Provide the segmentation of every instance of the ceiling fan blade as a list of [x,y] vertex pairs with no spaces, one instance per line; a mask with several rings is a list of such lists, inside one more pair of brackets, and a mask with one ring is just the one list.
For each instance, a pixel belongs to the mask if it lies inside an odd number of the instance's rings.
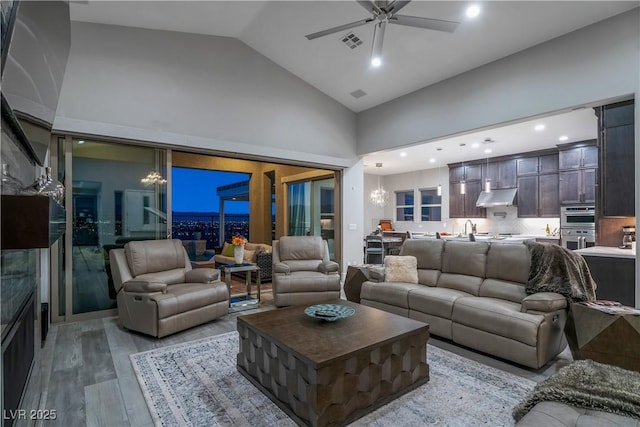
[[412,16],[400,15],[394,15],[388,22],[395,24],[428,29],[439,31],[450,32],[450,33],[454,32],[459,24],[459,22]]
[[412,1],[410,0],[403,1],[399,0],[395,0],[397,1],[392,2],[387,9],[387,12],[392,13],[396,13],[406,6],[408,4]]
[[376,4],[369,0],[357,0],[357,4],[358,3],[369,12],[374,15],[380,14],[381,10]]
[[318,32],[310,34],[305,36],[308,40],[311,40],[338,32],[349,29],[364,25],[373,20],[370,18],[365,19],[346,24],[335,27]]

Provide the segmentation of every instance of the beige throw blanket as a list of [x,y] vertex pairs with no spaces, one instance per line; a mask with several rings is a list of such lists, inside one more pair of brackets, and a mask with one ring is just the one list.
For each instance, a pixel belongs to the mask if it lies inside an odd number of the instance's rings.
[[597,286],[591,275],[587,264],[583,257],[567,249],[555,244],[526,241],[525,244],[531,254],[531,261],[530,272],[526,287],[527,295],[539,292],[556,292],[566,297],[570,302],[592,301],[596,299],[595,291]]
[[640,419],[640,373],[609,365],[601,364],[591,360],[581,360],[572,363],[537,385],[524,401],[514,408],[513,413],[514,420],[518,421],[538,403],[545,401],[552,401],[564,403],[575,407],[613,413],[628,417]]

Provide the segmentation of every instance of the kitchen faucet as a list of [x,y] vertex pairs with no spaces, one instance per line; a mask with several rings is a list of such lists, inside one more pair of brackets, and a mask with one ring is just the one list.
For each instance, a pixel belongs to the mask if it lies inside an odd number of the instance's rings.
[[467,223],[471,224],[471,233],[476,234],[477,234],[477,231],[476,224],[472,223],[473,222],[469,219],[465,222],[464,227],[464,234],[468,236],[467,227]]

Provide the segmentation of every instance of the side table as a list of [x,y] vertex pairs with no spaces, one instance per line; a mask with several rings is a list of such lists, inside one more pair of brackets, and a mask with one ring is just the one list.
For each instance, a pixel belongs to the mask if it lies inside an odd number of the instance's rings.
[[381,267],[381,265],[369,264],[363,264],[361,265],[349,265],[347,271],[344,284],[344,289],[347,299],[348,300],[353,302],[360,303],[360,297],[361,287],[364,282],[370,280],[370,273],[369,269],[372,267]]
[[640,316],[631,314],[610,314],[580,303],[572,303],[565,327],[565,333],[572,355],[574,359],[589,359],[602,363],[618,366],[629,370],[640,371]]
[[[259,305],[260,299],[260,291],[261,281],[260,268],[255,264],[246,263],[242,264],[227,264],[220,267],[220,268],[224,273],[224,280],[228,288],[230,297],[229,302],[229,312],[233,312],[255,308]],[[241,295],[231,296],[231,277],[233,272],[246,272],[246,295]],[[251,275],[254,271],[256,275],[256,282],[257,298],[253,298],[251,294]]]

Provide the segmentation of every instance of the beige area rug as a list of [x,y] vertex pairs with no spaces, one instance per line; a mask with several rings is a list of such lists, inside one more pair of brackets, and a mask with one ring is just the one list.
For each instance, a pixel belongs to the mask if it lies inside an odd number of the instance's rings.
[[[236,370],[236,355],[238,351],[238,337],[236,331],[221,335],[131,355],[132,363],[155,424],[161,426],[296,426],[291,419]],[[428,383],[406,394],[353,423],[354,426],[440,426],[461,427],[488,426],[492,427],[513,426],[512,410],[534,386],[535,382],[495,369],[430,345],[427,351],[430,368],[430,379]]]

